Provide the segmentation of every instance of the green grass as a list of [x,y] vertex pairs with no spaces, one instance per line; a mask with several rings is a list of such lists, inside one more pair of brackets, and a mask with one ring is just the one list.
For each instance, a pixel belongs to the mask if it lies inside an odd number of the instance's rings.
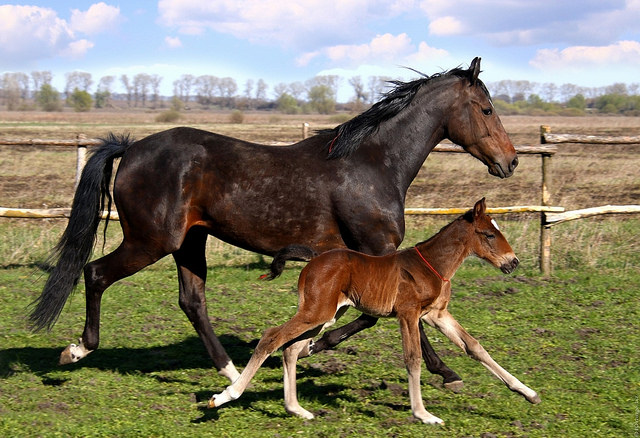
[[[538,230],[518,222],[499,221],[523,262],[514,275],[508,276],[475,259],[468,259],[453,280],[452,313],[501,365],[542,396],[542,403],[534,406],[511,392],[478,363],[467,357],[440,334],[428,328],[428,334],[440,356],[466,380],[462,393],[456,395],[442,388],[441,381],[423,369],[423,396],[427,409],[447,422],[443,427],[426,426],[411,418],[397,321],[389,319],[341,344],[337,350],[302,359],[298,365],[300,403],[318,416],[312,422],[289,416],[283,409],[281,353],[267,361],[243,396],[218,410],[205,409],[206,401],[228,383],[214,371],[201,343],[177,303],[177,279],[170,258],[112,286],[103,296],[101,348],[73,366],[59,367],[56,362],[62,348],[80,336],[84,321],[83,284],[67,305],[52,333],[31,333],[27,328],[25,307],[39,294],[45,276],[37,267],[56,228],[53,220],[51,232],[32,236],[28,225],[4,227],[0,234],[22,244],[22,250],[0,270],[0,436],[214,436],[245,437],[414,436],[459,437],[502,436],[531,437],[637,436],[640,388],[640,337],[639,260],[637,238],[638,221],[602,221],[560,225],[555,233],[555,276],[542,279],[535,264],[537,249],[528,243]],[[238,367],[247,363],[256,341],[266,328],[280,324],[293,315],[297,301],[294,289],[301,264],[295,264],[273,283],[256,280],[268,267],[261,257],[212,241],[209,245],[208,305],[212,324]],[[446,219],[408,230],[407,245],[423,239],[446,223]],[[118,225],[111,228],[108,248],[116,243]],[[354,319],[358,313],[350,310],[340,322]],[[3,257],[9,249],[6,243],[0,247]]]

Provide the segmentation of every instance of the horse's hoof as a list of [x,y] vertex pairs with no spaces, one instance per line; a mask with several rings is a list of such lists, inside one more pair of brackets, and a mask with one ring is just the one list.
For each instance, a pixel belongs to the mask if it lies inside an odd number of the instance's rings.
[[445,382],[444,385],[445,388],[455,393],[460,393],[462,389],[464,386],[464,382],[461,380],[457,380],[455,381],[449,382]]
[[65,365],[77,362],[91,352],[91,350],[86,350],[81,341],[80,345],[71,344],[64,349],[61,354],[59,360],[59,365]]

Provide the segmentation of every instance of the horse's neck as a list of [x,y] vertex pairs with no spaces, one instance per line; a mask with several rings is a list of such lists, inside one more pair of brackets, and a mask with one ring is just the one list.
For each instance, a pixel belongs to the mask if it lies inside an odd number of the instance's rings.
[[429,240],[421,244],[417,245],[418,249],[440,275],[448,279],[452,278],[455,273],[462,263],[470,253],[468,246],[467,231],[463,229],[464,223],[457,220],[445,227]]
[[381,147],[388,162],[392,163],[393,170],[400,179],[399,183],[406,192],[409,186],[419,171],[427,157],[436,145],[445,138],[445,119],[448,108],[441,95],[445,92],[446,86],[442,85],[431,89],[422,90],[416,95],[413,102],[403,111],[391,119],[381,123],[376,136],[377,147]]

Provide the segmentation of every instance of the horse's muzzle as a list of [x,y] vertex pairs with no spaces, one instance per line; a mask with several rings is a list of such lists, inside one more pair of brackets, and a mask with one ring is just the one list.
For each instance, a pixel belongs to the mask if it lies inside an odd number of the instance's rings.
[[502,164],[495,162],[491,165],[487,167],[490,174],[502,178],[507,178],[513,175],[515,169],[518,165],[519,161],[517,155],[510,163],[503,168]]
[[519,261],[517,257],[513,257],[512,259],[504,263],[500,266],[500,268],[503,273],[508,274],[512,273],[517,267],[519,265]]

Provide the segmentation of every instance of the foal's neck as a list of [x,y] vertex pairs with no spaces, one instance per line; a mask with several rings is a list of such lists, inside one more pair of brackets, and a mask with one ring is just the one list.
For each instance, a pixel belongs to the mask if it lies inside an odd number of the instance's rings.
[[468,225],[466,221],[459,219],[446,226],[430,239],[415,246],[441,276],[447,279],[451,279],[466,257],[470,255],[471,251],[468,245],[468,232],[464,228]]

